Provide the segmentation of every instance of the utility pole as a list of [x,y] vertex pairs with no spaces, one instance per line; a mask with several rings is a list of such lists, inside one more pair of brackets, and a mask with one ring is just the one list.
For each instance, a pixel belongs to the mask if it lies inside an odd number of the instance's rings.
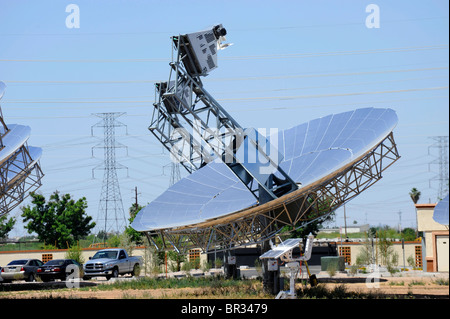
[[346,207],[344,203],[344,221],[345,237],[347,240],[347,230],[346,215]]
[[138,196],[137,185],[135,188],[135,206],[137,210],[138,208]]
[[131,206],[129,210],[129,214],[130,218],[134,218],[139,210],[138,195],[140,195],[139,191],[138,193],[138,188],[136,185],[135,188],[131,190],[133,192],[133,196],[131,197],[134,202]]
[[[127,147],[115,141],[115,129],[118,127],[127,127],[116,119],[126,113],[98,113],[93,115],[100,117],[102,120],[91,127],[91,134],[93,135],[94,128],[103,128],[103,143],[100,143],[92,148],[92,156],[95,148],[104,148],[104,162],[92,169],[93,178],[95,170],[104,170],[104,174],[97,223],[101,228],[103,226],[104,236],[109,232],[114,232],[118,233],[122,231],[126,225],[126,220],[120,190],[117,174],[117,169],[129,169],[126,167],[116,162],[116,148],[125,148]],[[104,237],[103,240],[107,239]]]
[[402,232],[401,222],[401,218],[402,212],[401,211],[398,212],[399,216],[399,223],[398,230],[401,235]]

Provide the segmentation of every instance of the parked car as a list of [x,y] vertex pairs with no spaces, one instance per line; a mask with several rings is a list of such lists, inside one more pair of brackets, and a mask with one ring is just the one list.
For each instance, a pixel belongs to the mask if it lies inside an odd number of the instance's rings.
[[142,263],[142,257],[138,257],[128,256],[127,252],[123,249],[117,248],[119,249],[106,249],[98,251],[91,259],[84,264],[84,275],[83,279],[87,280],[93,277],[104,277],[108,280],[113,277],[115,278],[124,274],[130,274],[138,277]]
[[37,270],[37,275],[42,281],[46,282],[58,279],[65,281],[70,274],[75,270],[72,269],[66,269],[70,266],[74,266],[78,267],[79,273],[80,275],[82,267],[79,263],[72,259],[54,259],[56,260],[51,260],[41,266]]
[[35,281],[36,277],[37,269],[44,263],[37,259],[19,259],[12,261],[7,265],[1,269],[1,276],[4,283],[10,282],[13,280],[26,280],[27,282],[31,282]]

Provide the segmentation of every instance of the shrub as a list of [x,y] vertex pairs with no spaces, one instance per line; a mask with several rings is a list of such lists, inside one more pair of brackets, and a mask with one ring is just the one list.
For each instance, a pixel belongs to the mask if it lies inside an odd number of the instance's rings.
[[201,269],[205,272],[209,271],[212,267],[212,261],[207,261],[205,260],[202,264],[202,265]]
[[215,259],[215,268],[221,268],[223,265],[223,260],[219,258],[217,259]]
[[327,268],[327,272],[331,278],[332,277],[335,276],[337,271],[337,265],[334,263],[330,263]]
[[79,263],[80,265],[84,264],[85,261],[83,256],[82,255],[82,250],[80,246],[79,245],[75,245],[71,247],[70,247],[65,254],[65,258],[68,259],[72,259]]
[[349,273],[354,276],[355,275],[357,274],[359,266],[358,268],[358,265],[352,265],[350,268]]
[[440,285],[449,286],[449,279],[439,278],[440,279],[436,279],[434,282],[435,284]]
[[416,265],[416,264],[415,260],[413,256],[409,256],[407,259],[407,262],[410,267],[414,268]]

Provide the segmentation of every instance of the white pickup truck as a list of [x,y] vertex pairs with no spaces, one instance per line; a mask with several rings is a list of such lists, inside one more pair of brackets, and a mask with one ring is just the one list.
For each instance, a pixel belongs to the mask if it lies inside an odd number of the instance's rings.
[[83,269],[84,270],[83,279],[87,280],[93,277],[106,277],[106,279],[114,278],[124,274],[130,274],[138,277],[142,263],[142,258],[138,257],[128,256],[127,252],[123,249],[117,248],[114,249],[105,249],[99,251],[84,264]]

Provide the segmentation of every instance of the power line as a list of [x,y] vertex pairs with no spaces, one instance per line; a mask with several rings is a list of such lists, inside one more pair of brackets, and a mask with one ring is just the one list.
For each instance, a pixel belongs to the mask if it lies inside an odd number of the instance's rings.
[[243,56],[229,57],[224,57],[220,60],[244,60],[267,59],[276,59],[297,58],[320,57],[352,55],[372,54],[379,53],[386,53],[409,52],[427,50],[433,50],[448,49],[448,45],[447,44],[443,45],[414,47],[393,48],[379,49],[364,50],[342,51],[321,52],[311,53],[296,53],[286,54],[264,55]]
[[[448,66],[442,67],[421,68],[409,69],[386,70],[374,71],[349,72],[339,73],[320,73],[302,74],[280,75],[256,76],[246,76],[230,78],[219,78],[209,79],[208,82],[240,81],[259,80],[289,79],[296,78],[308,78],[333,77],[363,75],[389,74],[394,73],[420,72],[429,71],[448,70]],[[113,81],[109,80],[88,81],[64,80],[1,80],[5,83],[10,84],[142,84],[159,82],[161,79],[154,79],[150,80],[117,80]]]
[[314,86],[309,86],[295,87],[285,88],[263,89],[249,90],[243,91],[233,90],[232,92],[228,91],[218,92],[214,92],[215,95],[224,94],[229,95],[230,93],[235,94],[251,93],[264,92],[275,92],[290,91],[301,90],[320,89],[337,88],[355,86],[371,85],[378,84],[395,83],[411,81],[417,81],[435,79],[448,79],[448,74],[441,76],[430,76],[417,78],[407,78],[401,79],[376,81],[362,82],[361,81],[349,83],[342,83],[326,85]]
[[[245,112],[271,110],[307,109],[312,108],[333,107],[348,106],[348,103],[335,103],[331,104],[306,105],[276,106],[264,107],[258,106],[258,108],[244,108],[240,107],[234,110],[230,108],[230,111],[235,112]],[[352,105],[369,105],[391,103],[399,103],[404,102],[437,99],[448,99],[449,95],[442,95],[438,96],[422,97],[382,100],[366,102],[353,102]],[[15,119],[42,119],[65,118],[69,119],[76,118],[86,118],[86,116],[35,116],[14,116],[8,118]],[[46,109],[57,109],[61,110],[61,106],[39,106],[39,110]],[[132,106],[128,106],[110,106],[113,107],[117,107],[130,109],[131,108],[138,108],[147,107],[147,105]],[[426,123],[420,122],[422,123],[410,124],[409,125],[432,125],[438,123],[444,124],[448,122],[438,122]],[[138,117],[149,116],[149,114],[127,114],[124,116],[131,117]],[[36,106],[15,106],[14,110],[23,109],[32,109]],[[89,106],[80,105],[78,108],[89,107]],[[36,136],[55,136],[53,135],[33,135]],[[59,136],[78,136],[76,135],[58,135]],[[402,124],[407,125],[409,124]]]
[[[225,61],[230,60],[247,60],[270,59],[306,58],[313,57],[323,57],[334,56],[355,55],[372,54],[383,53],[389,53],[410,52],[428,50],[437,50],[448,49],[448,44],[444,44],[440,45],[411,47],[389,48],[364,50],[338,51],[303,53],[274,54],[268,55],[258,55],[222,57],[221,60]],[[168,58],[157,58],[115,59],[18,59],[0,58],[0,62],[29,62],[52,63],[131,63],[154,62],[159,62],[168,61]]]
[[420,88],[395,90],[379,91],[358,92],[344,93],[324,94],[308,95],[285,96],[267,97],[261,97],[239,98],[232,98],[216,99],[219,101],[248,101],[253,100],[257,101],[262,100],[279,100],[296,99],[313,98],[336,97],[348,96],[357,95],[373,95],[378,94],[399,93],[412,92],[425,91],[442,90],[450,88],[447,85],[442,87]]
[[403,69],[391,70],[369,71],[352,72],[336,73],[319,73],[303,74],[281,75],[257,76],[244,77],[224,78],[220,78],[208,79],[208,82],[238,81],[263,80],[285,79],[298,78],[309,78],[332,77],[362,75],[388,74],[395,73],[418,72],[427,71],[448,70],[448,66],[443,67],[420,68],[412,69]]
[[[264,92],[278,92],[287,91],[304,90],[328,88],[336,88],[353,86],[372,85],[376,84],[395,83],[413,81],[448,78],[448,74],[444,76],[429,76],[425,77],[378,81],[343,83],[329,85],[311,86],[284,88],[264,89],[240,91],[232,90],[233,94],[251,93]],[[47,104],[52,103],[70,103],[68,101],[75,103],[85,100],[101,103],[109,103],[111,102],[116,103],[127,102],[127,100],[123,101],[115,101],[113,100],[130,99],[154,98],[154,96],[144,95],[142,96],[126,96],[104,97],[71,97],[62,99],[60,98],[46,98],[24,99],[12,99],[4,100],[8,103],[14,103],[18,104],[23,103],[38,103],[42,102]],[[214,92],[216,95],[221,94],[230,94],[230,91],[226,91],[222,92]]]
[[[161,34],[170,36],[178,33],[178,31],[157,31],[154,30],[150,31],[137,31],[123,32],[119,31],[113,32],[82,32],[50,33],[0,33],[0,36],[33,36],[31,37],[40,36],[72,37],[95,36],[129,36],[133,35],[144,36]],[[250,32],[266,30],[272,30],[285,32],[287,30],[292,29],[315,28],[331,28],[351,26],[360,26],[365,24],[360,21],[357,22],[336,23],[326,24],[298,25],[284,26],[267,26],[243,28],[229,28],[230,31],[243,32]],[[383,20],[383,24],[401,23],[422,21],[441,20],[448,20],[448,16],[443,16],[439,17],[426,17],[403,19]]]
[[[253,101],[268,100],[287,100],[294,99],[315,98],[334,97],[358,95],[369,95],[393,93],[400,93],[411,92],[426,91],[441,90],[448,89],[448,86],[443,86],[439,87],[419,88],[404,89],[380,91],[369,91],[357,92],[341,93],[323,94],[305,95],[283,96],[250,97],[232,98],[227,98],[217,99],[217,101],[248,101],[255,100]],[[155,102],[150,100],[135,101],[131,100],[129,101],[34,101],[18,102],[4,101],[4,103],[9,103],[16,104],[14,103],[37,104],[46,104],[50,103],[63,104],[95,104],[100,103],[104,104],[111,103],[124,103],[128,104],[135,103],[145,103],[147,104]],[[69,118],[80,117],[80,116],[61,116],[53,118]],[[86,116],[81,116],[82,117],[88,117]]]

